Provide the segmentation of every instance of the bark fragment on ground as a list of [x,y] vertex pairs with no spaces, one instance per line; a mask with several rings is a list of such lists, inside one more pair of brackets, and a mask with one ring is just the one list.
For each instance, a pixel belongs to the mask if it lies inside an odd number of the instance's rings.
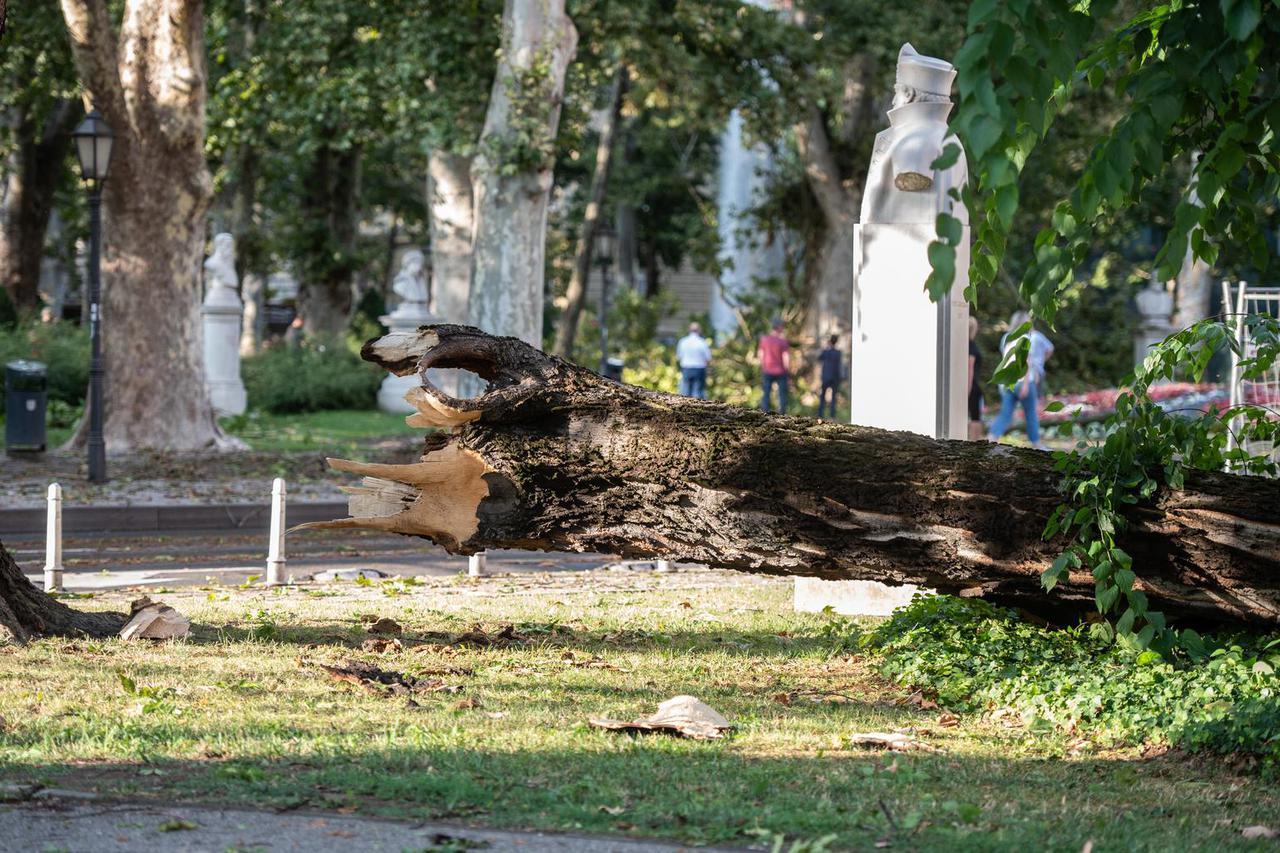
[[[510,338],[496,338],[467,326],[439,325],[385,336],[364,346],[364,357],[401,376],[417,372],[422,384],[406,397],[417,410],[408,423],[442,430],[427,435],[421,462],[402,466],[330,460],[333,468],[364,476],[350,488],[352,518],[308,526],[370,528],[425,537],[460,555],[496,548],[612,553],[625,557],[687,560],[747,572],[910,583],[1059,616],[1093,609],[1094,581],[1086,571],[1073,574],[1049,596],[1041,588],[1040,573],[1064,547],[1041,539],[1045,522],[1061,499],[1051,454],[979,442],[939,441],[915,435],[773,415],[619,385]],[[1280,625],[1280,481],[1203,472],[1189,477],[1184,490],[1164,489],[1129,512],[1130,529],[1122,539],[1154,608],[1203,621]],[[469,369],[490,384],[476,399],[455,399],[427,379],[428,368]]]

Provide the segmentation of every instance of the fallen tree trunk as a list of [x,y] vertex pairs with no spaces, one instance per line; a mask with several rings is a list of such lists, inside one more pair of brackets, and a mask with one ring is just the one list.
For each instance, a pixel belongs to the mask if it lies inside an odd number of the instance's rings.
[[[1040,573],[1064,547],[1040,538],[1046,520],[1061,500],[1050,454],[981,442],[939,441],[911,434],[773,415],[623,386],[509,338],[495,338],[469,327],[442,325],[383,337],[364,346],[364,357],[401,376],[417,371],[423,383],[406,397],[417,408],[410,425],[451,429],[429,434],[420,464],[388,465],[329,460],[337,470],[366,475],[361,485],[349,487],[352,518],[306,526],[369,528],[425,537],[458,554],[498,548],[586,551],[689,560],[740,571],[916,584],[1044,613],[1081,613],[1093,609],[1094,579],[1086,572],[1075,572],[1050,595],[1041,590]],[[1129,512],[1130,529],[1122,539],[1154,609],[1197,621],[1280,625],[1280,481],[1209,473],[1190,476],[1183,490],[1163,490]],[[432,367],[463,368],[486,378],[489,390],[474,400],[443,395],[425,376]]]
[[105,612],[84,612],[70,608],[33,586],[26,578],[0,541],[0,642],[14,641],[23,644],[34,637],[49,636],[74,636],[103,637],[115,635],[127,621],[124,614]]

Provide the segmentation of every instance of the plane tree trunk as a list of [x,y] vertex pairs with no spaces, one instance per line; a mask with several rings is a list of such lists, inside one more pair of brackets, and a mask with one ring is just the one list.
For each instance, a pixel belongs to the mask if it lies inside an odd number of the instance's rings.
[[[1055,616],[1080,614],[1093,608],[1094,581],[1087,572],[1075,572],[1050,595],[1042,591],[1039,575],[1064,547],[1040,538],[1045,522],[1061,499],[1050,453],[984,443],[939,441],[921,436],[775,415],[622,386],[509,338],[492,337],[470,327],[439,325],[367,343],[363,357],[403,376],[418,371],[423,385],[408,396],[418,410],[409,424],[453,430],[428,434],[422,463],[386,465],[330,460],[333,468],[366,476],[351,492],[351,517],[316,526],[368,528],[426,537],[457,554],[502,547],[682,559],[748,572],[917,584]],[[1129,513],[1130,530],[1123,538],[1153,608],[1198,621],[1280,625],[1280,481],[1203,472],[1189,477],[1183,490],[1164,489]],[[425,378],[428,368],[469,369],[489,382],[488,391],[474,400],[444,395]]]
[[125,623],[126,617],[121,613],[83,612],[70,608],[33,586],[26,578],[0,541],[0,643],[9,642],[23,643],[35,637],[48,636],[76,636],[103,637],[115,635]]

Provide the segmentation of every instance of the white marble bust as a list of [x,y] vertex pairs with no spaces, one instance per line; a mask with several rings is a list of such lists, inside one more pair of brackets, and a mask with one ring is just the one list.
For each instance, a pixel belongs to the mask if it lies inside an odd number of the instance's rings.
[[205,305],[214,305],[239,306],[238,279],[235,268],[235,238],[229,233],[219,233],[214,237],[212,253],[204,263],[206,290]]
[[1138,310],[1144,322],[1168,323],[1173,312],[1174,302],[1174,297],[1166,285],[1153,274],[1146,288],[1139,292],[1135,298]]
[[399,313],[406,305],[413,304],[425,308],[429,300],[429,293],[424,269],[425,259],[423,252],[415,249],[408,251],[403,255],[400,268],[393,282],[393,290],[402,299],[401,306],[396,309]]
[[947,212],[967,225],[967,211],[963,203],[950,197],[949,190],[962,188],[967,179],[967,169],[963,153],[952,166],[944,170],[934,170],[931,165],[948,143],[960,144],[958,138],[948,133],[947,120],[952,108],[949,92],[957,70],[946,60],[921,55],[908,42],[900,49],[892,108],[888,113],[890,127],[876,136],[862,205],[861,222],[895,224],[934,223],[939,212]]

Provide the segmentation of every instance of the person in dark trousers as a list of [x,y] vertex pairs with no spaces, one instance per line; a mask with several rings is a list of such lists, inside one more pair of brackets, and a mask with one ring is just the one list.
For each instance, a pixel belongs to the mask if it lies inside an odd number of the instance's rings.
[[838,335],[831,335],[827,346],[817,355],[820,366],[820,396],[817,417],[822,419],[829,404],[829,413],[827,417],[834,419],[836,414],[836,405],[839,385],[842,379],[842,353],[837,349]]
[[972,441],[982,440],[985,435],[985,427],[982,420],[983,398],[981,383],[982,357],[976,342],[979,326],[978,320],[971,316],[969,320],[969,346],[968,369],[969,386],[968,407],[969,424],[968,429],[968,439]]

